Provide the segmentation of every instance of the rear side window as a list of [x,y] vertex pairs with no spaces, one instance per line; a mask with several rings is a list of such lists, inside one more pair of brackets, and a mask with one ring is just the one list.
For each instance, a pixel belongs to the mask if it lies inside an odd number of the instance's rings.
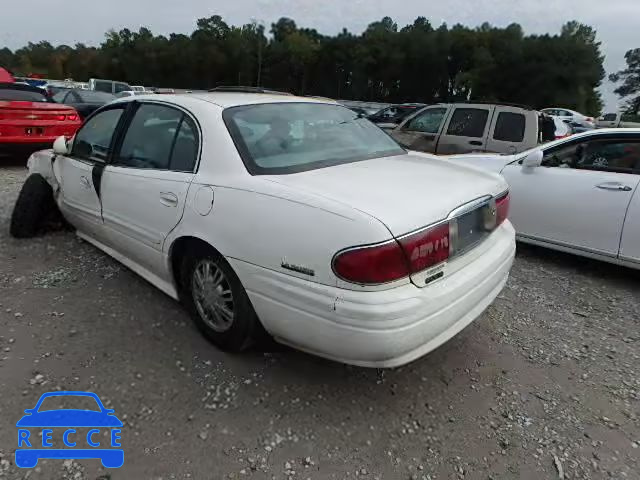
[[193,171],[197,154],[197,136],[195,127],[192,122],[182,111],[168,106],[153,104],[142,104],[137,110],[126,133],[119,153],[115,162],[118,165],[141,169],[173,170],[182,171]]
[[447,135],[482,138],[483,136],[488,117],[488,110],[471,108],[457,108],[454,113],[447,129]]
[[523,114],[508,112],[500,112],[498,116],[493,137],[495,140],[513,142],[522,142],[524,138],[525,132],[526,119]]

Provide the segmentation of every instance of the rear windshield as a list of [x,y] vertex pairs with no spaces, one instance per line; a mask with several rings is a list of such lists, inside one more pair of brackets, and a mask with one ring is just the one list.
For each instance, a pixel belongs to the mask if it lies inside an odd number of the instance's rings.
[[370,120],[376,122],[381,123],[385,122],[390,123],[399,123],[409,116],[419,111],[423,107],[411,106],[390,106],[376,113],[369,117]]
[[392,138],[366,119],[362,118],[347,108],[335,105],[307,103],[270,103],[229,108],[222,113],[225,122],[249,172],[253,174],[287,174],[375,158],[402,154],[406,153]]
[[10,88],[0,88],[0,100],[9,101],[18,101],[41,102],[47,102],[48,100],[44,92],[42,93],[34,91]]

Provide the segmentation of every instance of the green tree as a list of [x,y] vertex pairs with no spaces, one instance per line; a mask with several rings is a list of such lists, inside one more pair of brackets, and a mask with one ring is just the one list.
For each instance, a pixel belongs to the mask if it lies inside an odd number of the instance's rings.
[[630,113],[640,113],[640,47],[626,52],[625,57],[627,67],[620,71],[610,75],[611,82],[621,83],[614,92],[627,101],[627,107]]

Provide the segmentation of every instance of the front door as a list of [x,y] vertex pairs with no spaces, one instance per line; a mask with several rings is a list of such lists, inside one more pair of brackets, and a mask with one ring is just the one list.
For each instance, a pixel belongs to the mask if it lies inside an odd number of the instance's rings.
[[517,163],[511,164],[502,171],[510,186],[511,194],[510,218],[519,235],[610,256],[618,256],[625,216],[633,194],[640,180],[640,176],[633,173],[635,159],[629,153],[633,140],[598,136],[603,139],[579,139],[546,149],[542,166],[535,168],[524,168]]
[[490,122],[494,107],[480,104],[464,104],[464,106],[456,106],[453,112],[450,116],[444,132],[440,137],[438,143],[436,153],[445,155],[452,154],[460,154],[481,151],[485,151],[487,138]]
[[441,132],[447,112],[447,107],[430,107],[424,109],[417,114],[411,117],[391,132],[392,137],[400,144],[411,150],[433,153],[435,153],[438,137]]
[[103,169],[111,152],[115,132],[123,114],[125,106],[121,106],[102,111],[87,121],[76,134],[69,155],[57,157],[55,169],[59,169],[59,175],[61,191],[59,205],[62,212],[79,231],[94,236],[99,236],[102,228],[101,206],[99,194],[100,182],[96,171]]
[[157,274],[163,272],[162,249],[164,240],[181,219],[189,186],[194,174],[198,150],[198,136],[195,124],[183,111],[165,104],[149,102],[139,104],[125,133],[119,150],[114,154],[112,163],[105,168],[101,188],[102,212],[110,245],[127,257]]

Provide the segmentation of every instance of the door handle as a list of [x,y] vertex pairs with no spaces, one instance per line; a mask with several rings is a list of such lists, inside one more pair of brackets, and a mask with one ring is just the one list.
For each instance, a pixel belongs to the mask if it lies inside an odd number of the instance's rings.
[[166,206],[171,207],[176,207],[178,203],[178,197],[174,194],[171,192],[161,192],[160,195],[160,203]]
[[605,190],[616,191],[623,191],[627,192],[632,190],[632,187],[619,183],[613,182],[606,182],[608,183],[604,183],[596,185],[596,188]]
[[87,189],[89,189],[91,188],[91,184],[88,178],[84,176],[81,176],[80,178],[80,182],[83,187]]
[[471,141],[469,141],[470,146],[471,145],[478,146],[482,146],[483,143],[481,141],[477,141],[473,140]]

